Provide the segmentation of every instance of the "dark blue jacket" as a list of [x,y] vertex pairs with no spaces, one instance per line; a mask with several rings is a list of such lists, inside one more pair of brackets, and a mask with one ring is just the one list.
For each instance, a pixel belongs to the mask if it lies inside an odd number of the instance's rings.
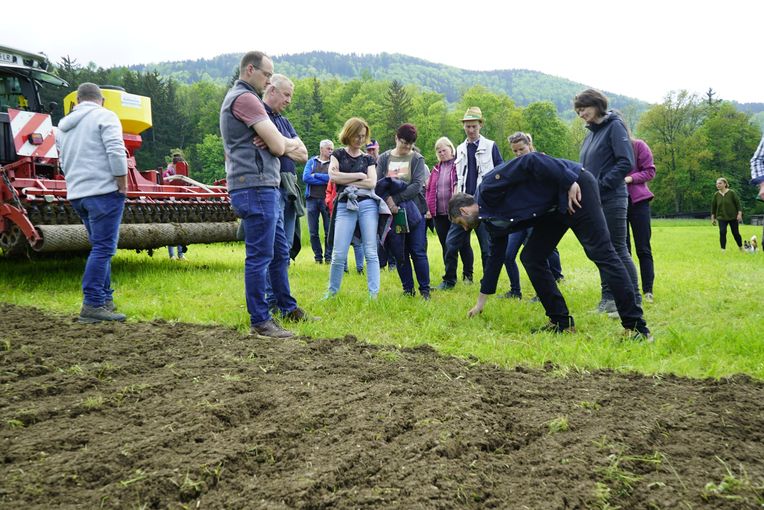
[[602,200],[612,197],[626,197],[628,193],[624,179],[635,165],[635,159],[631,140],[624,124],[617,112],[609,111],[604,120],[599,124],[586,124],[590,132],[583,141],[579,159],[584,168],[595,176],[599,183]]
[[501,164],[485,175],[478,189],[476,200],[480,208],[480,217],[484,219],[498,219],[509,223],[509,228],[514,231],[530,226],[541,216],[552,211],[567,212],[568,202],[568,191],[571,185],[578,180],[582,167],[579,163],[546,155],[538,152],[533,152]]

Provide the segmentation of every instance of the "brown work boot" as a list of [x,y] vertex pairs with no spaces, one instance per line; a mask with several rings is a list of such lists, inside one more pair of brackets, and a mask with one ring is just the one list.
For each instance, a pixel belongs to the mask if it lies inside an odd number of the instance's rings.
[[126,316],[124,314],[112,312],[105,306],[96,307],[84,304],[83,305],[78,320],[79,323],[90,324],[112,321],[122,322],[126,320]]
[[312,316],[308,314],[302,308],[298,307],[291,311],[282,315],[282,320],[293,322],[307,322],[316,321],[320,320],[320,317]]
[[271,319],[270,319],[252,327],[250,333],[252,335],[265,338],[282,339],[294,337],[294,333],[283,328]]

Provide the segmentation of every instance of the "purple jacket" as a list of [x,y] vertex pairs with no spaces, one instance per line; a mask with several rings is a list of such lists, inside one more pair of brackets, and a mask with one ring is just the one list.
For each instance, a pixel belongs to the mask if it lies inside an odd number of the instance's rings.
[[[437,185],[438,180],[442,163],[438,162],[433,168],[429,177],[425,190],[425,197],[428,210],[433,217],[436,215]],[[453,164],[450,179],[450,189],[453,190],[457,183],[456,166],[457,165]],[[452,164],[455,160],[451,160]]]
[[636,165],[627,175],[631,176],[634,181],[626,186],[632,203],[638,203],[647,200],[651,200],[654,196],[647,186],[647,182],[653,179],[656,175],[656,171],[651,150],[645,142],[636,138],[633,142],[633,147]]

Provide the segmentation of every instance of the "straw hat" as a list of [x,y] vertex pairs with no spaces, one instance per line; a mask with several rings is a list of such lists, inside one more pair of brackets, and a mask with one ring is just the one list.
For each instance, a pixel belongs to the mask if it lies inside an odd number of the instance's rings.
[[471,121],[478,121],[482,124],[484,121],[482,114],[481,108],[474,106],[468,108],[463,117],[462,122]]

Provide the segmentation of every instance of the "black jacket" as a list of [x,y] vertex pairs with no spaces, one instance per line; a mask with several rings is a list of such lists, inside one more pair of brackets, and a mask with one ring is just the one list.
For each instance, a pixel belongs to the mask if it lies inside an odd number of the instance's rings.
[[628,195],[624,178],[635,165],[635,161],[632,144],[625,126],[617,112],[609,111],[601,124],[587,124],[586,128],[590,130],[583,142],[579,158],[583,167],[595,176],[599,183],[602,200],[606,200],[609,197],[624,197]]
[[541,216],[554,210],[563,214],[567,212],[568,191],[571,185],[578,180],[582,168],[580,164],[572,161],[552,157],[542,153],[533,152],[501,164],[485,175],[478,189],[476,200],[480,208],[480,217],[484,219],[498,219],[509,223],[510,230],[518,230],[532,225]]

